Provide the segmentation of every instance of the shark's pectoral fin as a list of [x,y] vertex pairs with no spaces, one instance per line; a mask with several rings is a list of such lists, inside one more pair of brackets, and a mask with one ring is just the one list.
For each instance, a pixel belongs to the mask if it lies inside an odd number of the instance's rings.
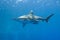
[[27,23],[27,22],[26,18],[24,21],[23,19],[22,26],[25,27]]
[[26,25],[26,23],[23,22],[22,25],[24,28]]

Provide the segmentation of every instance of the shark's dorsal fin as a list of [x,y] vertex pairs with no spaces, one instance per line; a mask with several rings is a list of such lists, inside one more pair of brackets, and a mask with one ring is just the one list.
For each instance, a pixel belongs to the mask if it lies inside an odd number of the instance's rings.
[[33,14],[33,10],[31,10],[29,14],[30,15],[32,16]]

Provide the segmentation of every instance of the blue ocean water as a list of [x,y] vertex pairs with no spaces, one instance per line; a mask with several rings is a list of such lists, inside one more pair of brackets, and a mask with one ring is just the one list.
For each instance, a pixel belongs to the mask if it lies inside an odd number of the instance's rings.
[[[0,40],[60,40],[60,0],[0,0]],[[52,16],[48,23],[42,21],[38,23],[40,24],[30,24],[32,23],[27,24],[23,29],[22,25],[23,24],[12,19],[15,18],[16,18],[22,15],[27,14],[31,11],[29,10],[33,10],[34,14],[39,16],[43,16],[41,17],[45,18],[49,15],[53,13],[54,14],[53,18]]]

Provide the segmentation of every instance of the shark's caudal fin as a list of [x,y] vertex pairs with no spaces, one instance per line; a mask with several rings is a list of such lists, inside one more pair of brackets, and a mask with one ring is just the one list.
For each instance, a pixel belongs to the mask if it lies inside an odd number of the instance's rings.
[[48,21],[48,20],[55,14],[52,14],[48,16],[45,20],[47,23]]

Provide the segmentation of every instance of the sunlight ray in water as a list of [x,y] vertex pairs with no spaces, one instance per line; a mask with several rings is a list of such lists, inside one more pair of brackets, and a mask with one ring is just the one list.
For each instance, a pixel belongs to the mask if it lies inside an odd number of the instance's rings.
[[25,1],[23,0],[16,0],[16,3],[23,2]]

